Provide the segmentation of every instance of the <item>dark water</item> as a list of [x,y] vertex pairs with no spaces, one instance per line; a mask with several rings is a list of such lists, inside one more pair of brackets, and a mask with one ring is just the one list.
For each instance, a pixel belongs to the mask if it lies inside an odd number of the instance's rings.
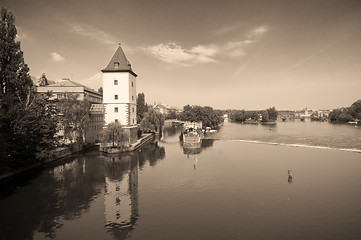
[[[107,156],[92,152],[76,156],[56,166],[1,186],[0,209],[0,239],[226,239],[361,239],[361,153],[310,147],[315,146],[360,149],[361,131],[353,126],[338,125],[290,122],[280,123],[269,131],[270,127],[227,123],[215,134],[203,141],[201,150],[193,151],[183,149],[179,141],[180,129],[165,129],[163,140],[149,144],[136,153],[124,155]],[[250,141],[285,144],[279,145],[247,143]],[[287,169],[292,169],[293,179],[289,182]],[[288,147],[289,144],[309,147]]]

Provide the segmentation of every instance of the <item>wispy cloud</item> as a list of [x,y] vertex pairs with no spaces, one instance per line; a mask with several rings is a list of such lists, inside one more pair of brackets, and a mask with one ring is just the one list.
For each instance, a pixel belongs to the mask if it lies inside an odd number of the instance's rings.
[[260,26],[250,31],[246,38],[238,41],[231,41],[221,44],[198,45],[187,49],[176,43],[163,43],[156,45],[142,48],[143,51],[165,62],[170,63],[188,66],[203,63],[217,62],[218,57],[241,58],[247,56],[247,50],[250,46],[260,42],[263,37],[269,30],[269,28],[264,26]]
[[219,36],[217,35],[222,35],[227,34],[236,30],[240,28],[243,25],[228,25],[230,26],[225,26],[221,28],[216,30],[214,33],[214,35]]
[[51,59],[56,62],[62,62],[66,59],[63,57],[59,54],[55,52],[51,53],[50,52]]
[[114,37],[108,33],[95,27],[90,25],[77,23],[71,22],[64,22],[70,27],[69,30],[70,32],[75,33],[82,36],[87,38],[98,42],[105,45],[116,45],[116,41],[115,37]]
[[[246,56],[247,54],[247,48],[253,45],[258,43],[264,38],[265,34],[269,32],[270,31],[269,27],[265,26],[260,26],[251,30],[248,34],[245,40],[237,42],[234,42],[228,43],[228,48],[230,52],[231,55],[238,54],[239,52],[240,56]],[[237,77],[240,73],[243,69],[244,70],[249,63],[251,61],[257,57],[258,53],[255,53],[252,57],[241,63],[241,64],[236,70],[233,75],[233,78]]]
[[174,63],[184,65],[191,65],[195,63],[200,63],[213,62],[216,60],[213,58],[218,52],[218,47],[210,45],[208,46],[204,45],[200,45],[187,49],[183,48],[179,45],[175,43],[168,43],[164,44],[162,43],[160,44],[143,48],[144,51],[167,63]]
[[83,79],[79,82],[82,84],[95,90],[98,90],[102,85],[102,74],[100,73],[95,73],[95,74],[85,79]]
[[330,44],[326,45],[318,51],[304,58],[303,58],[299,61],[293,64],[285,69],[281,71],[281,74],[292,70],[302,65],[308,61],[327,51],[328,49],[332,48],[336,45],[341,43],[343,41],[351,37],[352,36],[346,36],[341,39],[337,41],[331,42]]

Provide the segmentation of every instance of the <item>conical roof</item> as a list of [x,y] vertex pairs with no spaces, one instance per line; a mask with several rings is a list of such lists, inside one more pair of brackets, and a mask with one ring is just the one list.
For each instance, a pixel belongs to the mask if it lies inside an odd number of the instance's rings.
[[102,72],[128,72],[132,74],[132,75],[136,77],[138,75],[133,72],[130,62],[127,59],[125,55],[123,50],[120,45],[119,45],[118,49],[117,49],[109,63],[106,68],[103,69]]

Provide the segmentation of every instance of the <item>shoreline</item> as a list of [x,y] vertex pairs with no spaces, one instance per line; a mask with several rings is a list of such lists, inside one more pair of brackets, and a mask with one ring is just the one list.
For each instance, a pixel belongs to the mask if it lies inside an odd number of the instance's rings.
[[[33,165],[15,170],[4,174],[0,175],[0,184],[17,177],[30,172],[45,168],[53,164],[55,164],[66,159],[67,158],[83,152],[86,152],[99,147],[96,143],[95,145],[85,146],[82,150],[78,151],[73,151],[69,148],[60,148],[55,156],[45,160],[44,163],[37,163]],[[155,138],[155,134],[146,134],[145,136],[139,139],[128,148],[127,151],[123,151],[123,153],[127,152],[131,152],[136,150],[142,147],[142,146]],[[109,153],[103,152],[107,154],[113,154]]]

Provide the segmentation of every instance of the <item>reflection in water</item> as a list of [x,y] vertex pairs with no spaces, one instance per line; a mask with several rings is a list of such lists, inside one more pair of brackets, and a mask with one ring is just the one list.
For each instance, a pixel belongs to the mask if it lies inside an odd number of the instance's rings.
[[[191,155],[193,159],[193,167],[195,171],[198,161],[197,155],[198,155],[202,152],[202,148],[203,149],[209,148],[213,146],[214,139],[202,139],[201,138],[200,143],[188,142],[184,142],[180,141],[180,143],[183,147],[183,154],[187,155],[187,158],[190,158]],[[180,140],[182,139],[181,135],[180,137]]]
[[[70,159],[55,167],[44,170],[35,178],[31,180],[23,179],[18,179],[19,182],[27,181],[32,184],[18,186],[16,182],[7,182],[5,187],[18,190],[14,192],[3,190],[3,186],[0,186],[1,193],[0,204],[1,210],[0,227],[1,239],[32,239],[55,238],[59,229],[63,228],[65,223],[79,218],[89,210],[94,201],[104,197],[104,205],[103,218],[105,218],[105,227],[107,231],[112,233],[115,238],[124,239],[131,232],[138,217],[138,169],[142,168],[148,160],[149,165],[155,165],[157,161],[165,157],[165,150],[156,143],[150,143],[137,152],[131,154],[100,156],[98,152],[93,152]],[[82,229],[72,229],[69,231],[82,231]]]
[[289,176],[288,179],[288,183],[292,183],[293,181],[292,177]]
[[111,155],[102,154],[102,156],[105,161],[105,197],[104,201],[105,209],[105,227],[109,233],[110,232],[118,239],[125,239],[133,229],[139,215],[138,202],[138,165],[141,169],[148,160],[150,166],[154,166],[159,159],[163,159],[165,156],[165,150],[163,147],[159,147],[157,142],[145,146],[135,153]]
[[138,215],[138,159],[136,154],[125,154],[116,156],[108,155],[104,155],[106,169],[105,173],[105,196],[104,200],[105,212],[104,210],[105,218],[105,226],[108,231],[119,237],[126,237],[133,228],[133,226],[137,219]]
[[293,181],[293,177],[291,171],[291,169],[288,169],[288,183],[292,183]]

